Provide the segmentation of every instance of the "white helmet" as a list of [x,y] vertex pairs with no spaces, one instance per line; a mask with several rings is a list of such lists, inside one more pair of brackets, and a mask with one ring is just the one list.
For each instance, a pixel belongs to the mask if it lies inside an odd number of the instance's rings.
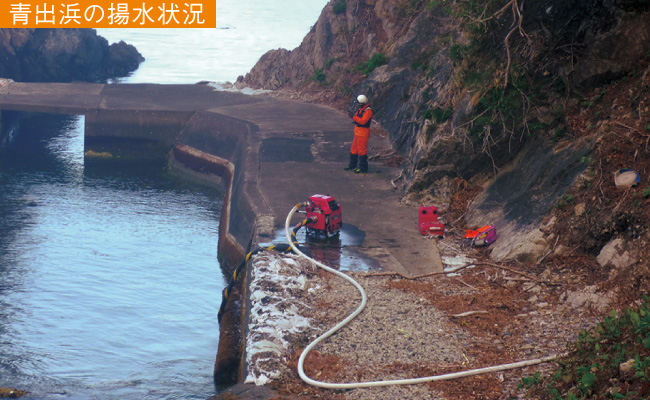
[[364,95],[362,94],[357,97],[357,102],[360,104],[364,104],[368,103],[368,98]]

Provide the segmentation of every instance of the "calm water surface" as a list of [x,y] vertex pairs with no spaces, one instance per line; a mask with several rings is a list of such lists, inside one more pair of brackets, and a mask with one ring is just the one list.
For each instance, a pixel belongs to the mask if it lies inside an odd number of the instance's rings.
[[233,82],[241,75],[245,75],[267,50],[280,48],[293,49],[298,46],[317,20],[328,0],[286,0],[280,1],[258,0],[217,0],[217,29],[98,29],[98,33],[112,43],[122,40],[136,46],[146,60],[141,66],[127,81],[133,83],[157,82],[162,83],[196,83],[200,81]]
[[218,190],[196,185],[168,176],[163,165],[84,165],[82,125],[79,117],[34,115],[22,120],[18,131],[0,154],[0,365],[0,385],[29,390],[37,398],[111,399],[148,398],[205,398],[214,392],[211,376],[218,338],[218,325],[215,319],[224,282],[217,260],[218,220],[222,196]]
[[[217,261],[218,221],[223,194],[217,189],[172,176],[163,164],[136,164],[83,160],[83,116],[24,115],[13,134],[0,144],[0,387],[11,387],[29,391],[33,399],[204,399],[216,393],[211,374],[217,349],[219,328],[216,317],[225,280]],[[170,30],[98,29],[110,42],[122,40],[135,45],[147,60],[133,75],[120,81],[128,83],[194,83],[200,81],[231,82],[248,71],[266,50],[281,47],[292,49],[298,45],[327,2],[311,0],[278,2],[218,0],[219,29]]]

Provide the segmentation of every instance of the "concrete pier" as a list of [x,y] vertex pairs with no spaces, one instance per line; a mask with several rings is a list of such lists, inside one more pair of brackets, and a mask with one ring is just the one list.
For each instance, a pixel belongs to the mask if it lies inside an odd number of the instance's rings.
[[[228,272],[239,263],[252,244],[271,242],[293,206],[314,194],[331,194],[344,208],[344,222],[364,232],[366,236],[357,251],[380,265],[387,259],[396,272],[415,275],[442,270],[442,263],[434,241],[422,239],[417,229],[418,209],[400,204],[399,193],[394,191],[391,182],[400,171],[371,161],[369,174],[356,174],[344,170],[353,136],[353,125],[345,113],[327,107],[308,103],[217,91],[208,85],[101,84],[7,83],[0,90],[0,110],[85,115],[85,152],[107,152],[117,158],[168,157],[171,166],[220,181],[226,192],[220,225],[219,256],[223,268]],[[237,380],[241,349],[237,339],[242,320],[241,301],[230,301],[222,325],[222,335],[215,373],[217,382],[228,383]],[[369,141],[370,153],[391,149],[386,137],[374,134]]]

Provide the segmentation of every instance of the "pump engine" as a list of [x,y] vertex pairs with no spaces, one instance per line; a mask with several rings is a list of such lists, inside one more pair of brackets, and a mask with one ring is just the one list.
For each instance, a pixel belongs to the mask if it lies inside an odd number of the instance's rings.
[[309,197],[309,204],[305,209],[307,218],[312,219],[306,226],[308,235],[323,235],[328,238],[339,234],[342,226],[342,220],[341,207],[332,196],[316,194]]

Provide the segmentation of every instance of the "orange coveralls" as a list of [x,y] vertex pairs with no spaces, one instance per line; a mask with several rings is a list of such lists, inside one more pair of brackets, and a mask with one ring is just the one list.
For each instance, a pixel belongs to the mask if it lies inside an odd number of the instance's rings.
[[355,124],[354,133],[354,137],[351,148],[351,154],[357,154],[361,156],[367,155],[367,146],[370,134],[370,126],[373,114],[369,104],[366,104],[355,113],[352,118]]

